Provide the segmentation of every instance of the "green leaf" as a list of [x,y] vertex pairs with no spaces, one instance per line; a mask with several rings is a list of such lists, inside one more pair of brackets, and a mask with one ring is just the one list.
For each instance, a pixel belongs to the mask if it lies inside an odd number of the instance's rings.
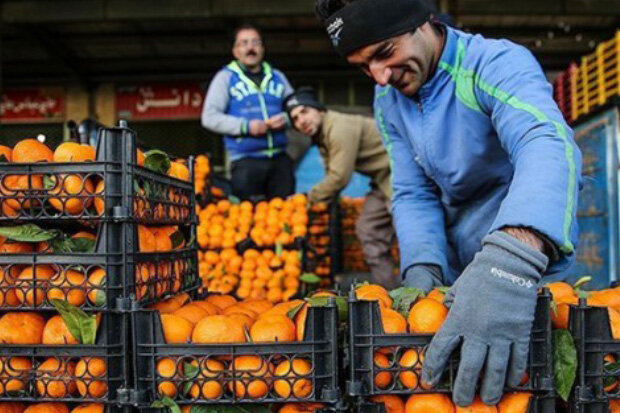
[[305,299],[310,306],[317,307],[326,307],[329,303],[329,299],[334,299],[338,309],[339,319],[342,320],[346,320],[348,317],[348,305],[347,301],[345,297],[311,297]]
[[321,279],[316,274],[310,273],[305,273],[300,276],[299,280],[307,284],[317,284],[319,283]]
[[578,280],[577,280],[573,286],[576,289],[578,289],[584,285],[588,283],[592,280],[592,277],[590,276],[586,276],[582,277]]
[[9,161],[5,155],[3,154],[1,154],[0,157],[0,162],[3,163],[8,163]]
[[282,231],[290,235],[291,233],[292,235],[292,228],[288,223],[284,223],[283,226]]
[[276,256],[281,257],[283,251],[283,247],[282,243],[278,241],[275,245],[275,252]]
[[85,238],[73,238],[70,240],[71,244],[71,248],[72,252],[81,253],[91,253],[95,251],[96,241],[91,239]]
[[74,252],[73,250],[74,246],[72,240],[63,237],[61,238],[57,238],[49,241],[50,252],[61,254],[66,254]]
[[171,413],[181,413],[181,409],[180,408],[176,403],[176,402],[167,396],[163,396],[161,400],[155,401],[151,404],[151,407],[160,409],[163,408],[169,408]]
[[176,231],[170,235],[170,238],[172,242],[172,249],[176,249],[182,246],[185,242],[185,238],[182,232],[180,231]]
[[564,401],[567,401],[574,383],[576,377],[577,363],[577,351],[572,337],[569,331],[565,329],[557,329],[553,331],[553,364],[555,384],[557,392]]
[[239,205],[241,202],[241,200],[237,197],[233,195],[230,195],[228,198],[229,202],[234,205]]
[[209,406],[193,405],[190,410],[190,413],[209,413],[218,412],[218,410],[214,410],[218,408],[218,406]]
[[63,300],[57,299],[52,299],[51,303],[59,313],[63,319],[70,333],[82,344],[95,344],[97,325],[95,315],[89,315],[80,309]]
[[167,174],[170,168],[171,162],[169,156],[164,152],[160,150],[151,150],[145,153],[145,160],[144,167],[160,174]]
[[43,178],[43,188],[48,191],[56,189],[58,182],[57,178],[53,175],[44,175]]
[[405,287],[401,287],[396,289],[389,292],[390,296],[393,300],[392,308],[403,315],[406,319],[408,317],[410,309],[417,299],[424,296],[424,291],[415,288]]
[[200,372],[199,366],[195,366],[190,363],[186,362],[185,362],[183,367],[184,373],[185,378],[190,379],[194,379],[198,377]]
[[35,243],[49,241],[58,237],[61,233],[57,230],[53,230],[47,231],[34,224],[24,224],[24,225],[5,227],[0,227],[0,236],[4,237],[11,241]]
[[304,307],[304,303],[301,303],[288,311],[287,314],[286,314],[289,319],[294,320],[294,319],[300,310]]

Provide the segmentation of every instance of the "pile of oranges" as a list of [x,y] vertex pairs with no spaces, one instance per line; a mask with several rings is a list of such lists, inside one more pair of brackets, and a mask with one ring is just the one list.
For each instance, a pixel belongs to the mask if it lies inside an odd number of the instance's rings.
[[253,249],[248,249],[241,255],[233,248],[218,251],[199,251],[199,274],[202,280],[203,289],[208,292],[228,294],[234,291],[238,298],[265,299],[273,303],[277,303],[288,300],[298,293],[302,271],[301,252],[296,250],[282,250],[278,256],[273,250],[267,249],[260,251]]
[[[188,400],[217,400],[234,396],[238,399],[262,399],[270,395],[277,398],[308,399],[313,393],[312,365],[308,355],[297,353],[288,356],[281,351],[278,355],[261,356],[253,354],[239,355],[209,355],[177,357],[160,357],[157,361],[157,388],[160,395]],[[247,299],[239,302],[231,295],[212,295],[203,300],[189,302],[187,295],[182,294],[152,306],[160,312],[165,343],[174,344],[192,343],[199,345],[203,344],[244,343],[289,343],[303,340],[309,304],[300,299],[274,305],[268,300]],[[332,295],[329,293],[321,293],[317,296]],[[189,379],[191,386],[185,386]]]
[[195,179],[194,184],[195,192],[198,196],[198,194],[202,194],[208,182],[211,170],[210,162],[208,157],[202,154],[195,157],[194,164],[194,173]]
[[255,207],[252,228],[249,235],[256,245],[260,247],[272,247],[278,243],[282,245],[290,245],[296,238],[305,236],[307,232],[308,217],[307,202],[306,196],[302,194],[297,194],[285,200],[278,198],[271,199],[273,200],[260,202]]
[[314,270],[315,274],[322,278],[319,287],[327,287],[330,283],[329,277],[331,274],[331,264],[330,237],[327,229],[330,221],[330,216],[328,210],[328,205],[322,202],[313,204],[310,209],[310,225],[308,241],[316,256],[313,257],[316,264]]
[[104,413],[105,409],[103,404],[95,403],[86,403],[78,405],[72,409],[64,403],[52,402],[38,403],[27,406],[22,403],[14,402],[0,402],[0,411],[4,413]]

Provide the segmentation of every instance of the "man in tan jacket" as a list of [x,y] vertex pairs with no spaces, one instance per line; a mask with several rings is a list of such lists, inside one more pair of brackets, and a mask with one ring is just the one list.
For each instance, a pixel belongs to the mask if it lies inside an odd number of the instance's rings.
[[340,192],[349,183],[354,171],[367,176],[371,179],[371,191],[367,194],[362,212],[356,224],[356,230],[368,265],[372,274],[373,281],[388,288],[396,288],[401,282],[394,274],[395,264],[390,252],[395,236],[395,232],[392,221],[390,201],[391,194],[389,158],[373,119],[358,115],[345,114],[326,109],[317,99],[312,88],[301,88],[285,100],[284,105],[295,129],[310,137],[317,146],[324,162],[326,173],[325,178],[311,189],[308,195],[310,202],[329,202],[336,198]]

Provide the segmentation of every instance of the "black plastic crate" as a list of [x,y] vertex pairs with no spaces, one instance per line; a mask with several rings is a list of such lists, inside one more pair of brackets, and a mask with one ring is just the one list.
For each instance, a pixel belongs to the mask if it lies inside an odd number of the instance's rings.
[[[133,313],[133,332],[135,352],[134,369],[140,406],[147,407],[160,398],[158,389],[168,387],[178,404],[221,404],[289,402],[295,401],[308,402],[337,402],[340,398],[338,383],[338,343],[337,339],[338,317],[335,302],[325,307],[309,307],[307,315],[304,341],[275,343],[188,344],[165,344],[160,316],[158,311],[142,310]],[[311,369],[308,374],[298,374],[294,369],[289,371],[290,376],[279,379],[295,389],[297,383],[312,386],[309,394],[296,398],[294,392],[285,398],[276,394],[272,381],[278,378],[263,374],[274,366],[287,361],[295,365],[301,358],[310,363]],[[182,371],[179,376],[165,377],[159,374],[157,368],[159,363],[174,363],[172,371]],[[190,382],[204,386],[206,382],[214,392],[200,393],[201,387],[195,387],[193,397]],[[186,374],[186,364],[200,366],[201,373]],[[233,365],[250,365],[249,370],[244,372],[233,369]],[[247,391],[258,398],[243,397]],[[253,386],[258,388],[250,391]],[[188,396],[184,390],[189,390]]]
[[[357,300],[352,289],[349,300],[349,342],[350,366],[349,380],[347,384],[347,393],[352,396],[369,396],[387,394],[405,394],[438,392],[447,393],[452,391],[458,366],[458,354],[454,354],[449,362],[442,379],[436,387],[431,389],[421,388],[420,377],[424,352],[432,339],[433,335],[411,334],[384,334],[378,301]],[[545,393],[554,391],[551,343],[551,327],[550,306],[551,298],[547,289],[538,298],[535,320],[531,336],[527,382],[513,390]],[[407,358],[414,360],[412,367],[401,367],[398,362],[408,350]],[[376,353],[382,353],[386,358],[380,356],[382,367],[375,364],[374,358]],[[401,373],[406,373],[402,376],[408,387],[401,382]],[[382,385],[377,387],[375,379]],[[387,385],[381,384],[387,381]]]
[[[555,413],[556,409],[556,403],[555,396],[552,392],[544,395],[532,395],[528,406],[527,413]],[[384,403],[374,402],[366,400],[359,400],[355,409],[357,413],[387,413]],[[402,402],[406,403],[406,398],[404,398]]]
[[135,133],[126,127],[100,129],[95,162],[67,163],[12,163],[0,162],[0,223],[14,223],[18,221],[37,221],[50,220],[57,221],[124,220],[130,219],[145,224],[160,224],[181,225],[186,224],[194,217],[195,199],[193,184],[193,157],[188,160],[189,182],[157,173],[138,165]]
[[620,368],[617,363],[620,359],[620,340],[613,338],[609,316],[607,308],[586,306],[586,299],[580,299],[579,305],[570,306],[569,327],[577,349],[578,367],[575,385],[569,401],[570,411],[574,413],[597,413],[610,411],[609,403],[620,403]]
[[[104,405],[102,413],[131,413],[135,411],[131,407],[108,404],[109,405]],[[91,403],[71,402],[67,402],[69,403],[64,403],[68,409],[68,412],[72,412],[76,407],[83,405],[88,405]],[[26,408],[39,403],[23,403],[19,402]],[[0,411],[4,412],[4,407],[3,403],[12,403],[10,402],[0,402]],[[47,403],[46,401],[41,403]]]
[[[125,403],[129,393],[130,383],[128,350],[129,314],[109,313],[101,314],[95,344],[50,345],[46,344],[1,344],[0,349],[0,401],[31,402],[93,402],[114,405]],[[55,313],[45,311],[46,318],[51,318]],[[24,311],[15,314],[26,315]],[[43,316],[43,312],[39,312],[37,316]]]

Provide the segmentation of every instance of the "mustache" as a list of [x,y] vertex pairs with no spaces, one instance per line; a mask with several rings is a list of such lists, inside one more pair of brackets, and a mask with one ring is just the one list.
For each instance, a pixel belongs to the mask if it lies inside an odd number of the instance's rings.
[[246,56],[254,56],[254,57],[258,55],[258,52],[254,50],[251,50],[246,53]]

